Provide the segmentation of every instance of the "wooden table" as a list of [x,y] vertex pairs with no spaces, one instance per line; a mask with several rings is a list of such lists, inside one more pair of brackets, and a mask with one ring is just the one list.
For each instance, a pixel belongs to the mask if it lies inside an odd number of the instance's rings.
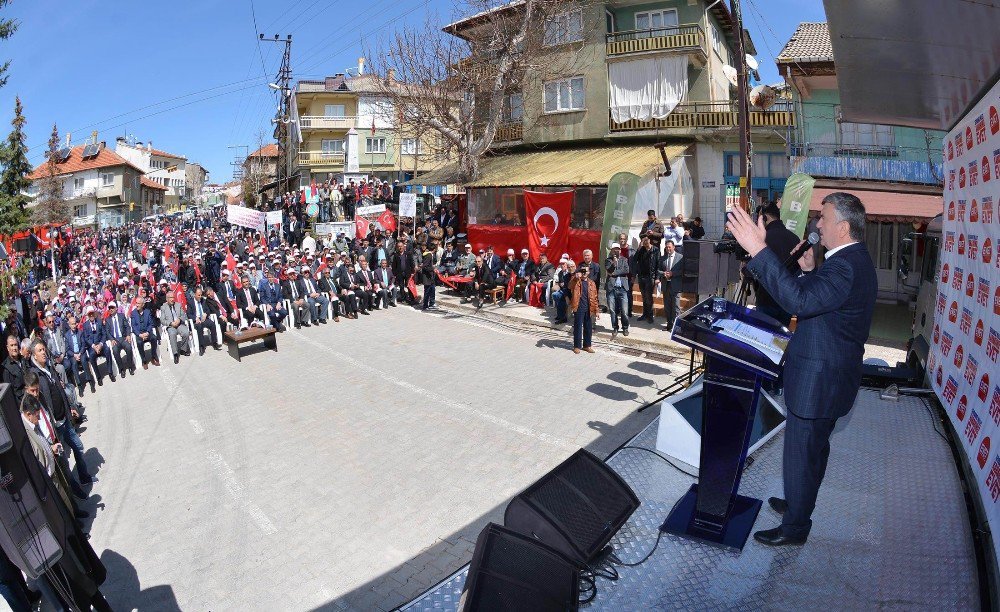
[[268,348],[277,352],[276,335],[275,328],[271,327],[265,328],[260,328],[252,327],[241,331],[236,331],[228,330],[223,335],[230,355],[238,361],[241,361],[239,350],[240,344],[257,340],[263,340],[264,345]]

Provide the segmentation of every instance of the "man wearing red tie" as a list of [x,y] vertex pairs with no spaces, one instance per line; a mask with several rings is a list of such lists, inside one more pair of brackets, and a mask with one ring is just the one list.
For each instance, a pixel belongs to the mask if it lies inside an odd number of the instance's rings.
[[358,308],[360,313],[367,315],[374,305],[375,301],[374,278],[373,272],[369,269],[367,260],[361,259],[360,262],[361,269],[355,275],[355,282],[359,288],[355,290],[359,303]]

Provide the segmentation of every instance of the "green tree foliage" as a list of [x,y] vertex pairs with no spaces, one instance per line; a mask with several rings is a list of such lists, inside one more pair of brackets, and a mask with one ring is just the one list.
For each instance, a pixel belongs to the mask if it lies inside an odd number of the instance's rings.
[[28,216],[25,210],[28,200],[24,193],[32,183],[27,177],[32,168],[27,156],[26,136],[23,130],[26,121],[23,115],[20,99],[16,97],[12,130],[7,139],[0,148],[0,234],[8,236],[23,228],[27,221]]
[[33,221],[38,224],[62,224],[69,221],[69,206],[63,196],[63,178],[59,176],[58,153],[60,140],[57,127],[54,123],[48,144],[47,158],[44,168],[44,174],[39,181],[39,191],[33,215]]

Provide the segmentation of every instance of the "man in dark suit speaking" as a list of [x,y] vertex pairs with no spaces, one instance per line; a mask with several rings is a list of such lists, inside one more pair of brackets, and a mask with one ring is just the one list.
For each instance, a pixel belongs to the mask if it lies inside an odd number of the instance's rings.
[[762,543],[774,546],[805,543],[811,527],[811,516],[825,471],[830,449],[829,440],[837,420],[851,410],[860,386],[862,359],[870,328],[877,291],[877,279],[873,263],[864,244],[865,208],[855,195],[839,192],[825,197],[818,227],[822,245],[827,249],[825,262],[817,270],[811,248],[797,261],[804,275],[796,276],[789,272],[782,261],[765,243],[766,230],[762,219],[755,224],[747,213],[738,208],[729,213],[727,226],[740,244],[752,256],[746,269],[769,293],[781,308],[798,317],[797,329],[787,347],[784,376],[787,413],[783,457],[785,499],[771,497],[768,504],[783,517],[780,527],[755,533],[753,538]]

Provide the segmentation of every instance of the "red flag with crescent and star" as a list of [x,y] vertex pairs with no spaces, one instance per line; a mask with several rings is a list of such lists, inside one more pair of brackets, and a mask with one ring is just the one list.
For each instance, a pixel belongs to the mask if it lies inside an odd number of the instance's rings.
[[535,192],[524,190],[524,197],[528,236],[528,247],[532,260],[537,261],[541,253],[547,254],[550,260],[558,260],[560,254],[567,251],[569,236],[569,226],[575,190],[552,193]]
[[396,219],[392,212],[386,208],[377,218],[378,223],[382,226],[385,231],[390,232],[394,232],[397,226]]

